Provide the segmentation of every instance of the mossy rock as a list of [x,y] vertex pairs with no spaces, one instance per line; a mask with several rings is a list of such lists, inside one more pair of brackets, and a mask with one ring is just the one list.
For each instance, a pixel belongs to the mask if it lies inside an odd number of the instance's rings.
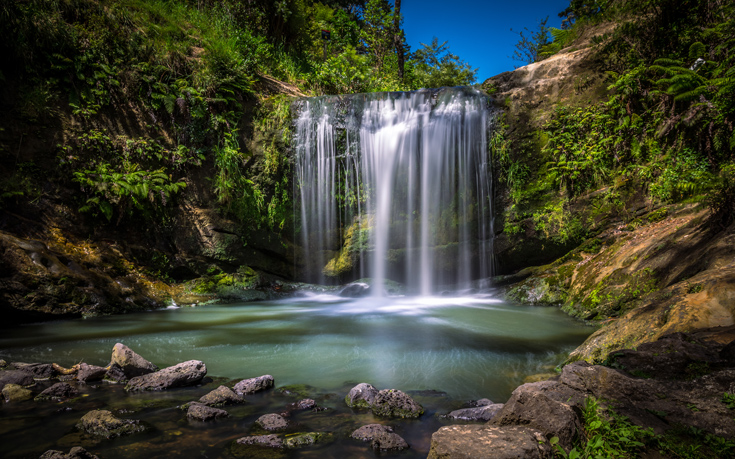
[[294,449],[301,448],[317,444],[323,444],[331,442],[334,438],[333,434],[325,432],[310,432],[306,433],[298,433],[285,436],[284,446],[289,449]]

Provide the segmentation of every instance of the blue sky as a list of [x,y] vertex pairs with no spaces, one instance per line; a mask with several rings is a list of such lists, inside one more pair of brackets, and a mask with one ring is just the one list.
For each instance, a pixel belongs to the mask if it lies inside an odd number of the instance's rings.
[[516,32],[526,27],[532,30],[536,30],[540,21],[549,16],[548,26],[560,27],[560,19],[557,14],[569,5],[569,0],[508,0],[504,1],[460,0],[441,1],[437,0],[402,0],[403,25],[408,43],[413,51],[421,47],[421,42],[430,44],[433,36],[438,38],[439,42],[448,41],[450,51],[475,68],[479,68],[476,82],[481,83],[490,77],[524,64],[510,59],[515,49],[515,44],[520,40]]

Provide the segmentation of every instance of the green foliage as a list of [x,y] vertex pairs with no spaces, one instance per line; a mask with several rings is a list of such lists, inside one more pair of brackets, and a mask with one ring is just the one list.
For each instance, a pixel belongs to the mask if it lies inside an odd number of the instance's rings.
[[727,163],[721,167],[719,174],[715,179],[711,191],[708,195],[707,202],[712,212],[714,222],[724,228],[730,225],[735,219],[735,163]]
[[470,65],[461,60],[458,56],[450,52],[446,41],[440,44],[437,37],[433,37],[431,44],[421,43],[423,47],[415,52],[413,60],[415,64],[414,76],[415,80],[415,87],[422,88],[435,88],[447,86],[460,86],[474,84],[476,77],[477,69],[472,69]]
[[718,459],[731,458],[735,457],[735,441],[708,433],[694,427],[684,427],[678,426],[667,431],[662,435],[655,437],[652,445],[662,456],[684,459]]
[[730,393],[726,392],[727,393],[723,393],[722,402],[726,405],[728,409],[735,410],[735,394]]
[[520,38],[518,42],[515,46],[516,49],[511,57],[514,60],[529,64],[542,60],[543,53],[550,43],[549,37],[551,28],[547,27],[548,16],[539,23],[538,30],[532,31],[525,27],[523,31],[517,32]]

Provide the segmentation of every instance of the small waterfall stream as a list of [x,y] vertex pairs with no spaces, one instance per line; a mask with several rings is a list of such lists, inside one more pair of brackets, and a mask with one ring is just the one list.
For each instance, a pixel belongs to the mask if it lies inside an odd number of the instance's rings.
[[305,278],[312,282],[344,281],[364,277],[372,277],[374,290],[382,293],[387,278],[404,283],[408,292],[428,295],[445,286],[467,288],[473,280],[486,279],[492,275],[492,181],[488,143],[488,131],[492,118],[488,110],[488,99],[478,91],[468,88],[443,88],[405,93],[379,93],[305,99],[300,104],[295,136],[296,156],[296,193],[300,198],[300,218]]

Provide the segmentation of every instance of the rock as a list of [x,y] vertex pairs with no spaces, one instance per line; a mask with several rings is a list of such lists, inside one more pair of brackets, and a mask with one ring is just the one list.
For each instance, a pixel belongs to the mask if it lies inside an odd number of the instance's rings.
[[512,426],[508,427],[500,427],[485,425],[457,425],[442,427],[432,435],[430,452],[426,459],[458,459],[481,458],[506,459],[553,459],[553,453],[548,441],[541,432],[527,427]]
[[719,353],[721,359],[732,364],[735,364],[735,339],[721,349]]
[[197,420],[202,421],[207,421],[215,419],[229,416],[229,413],[227,411],[220,409],[211,407],[203,404],[197,403],[191,403],[187,411],[187,417]]
[[36,401],[51,400],[60,400],[70,398],[79,395],[79,391],[67,383],[63,382],[59,382],[49,387],[43,391],[37,396],[35,398]]
[[274,385],[274,378],[270,375],[264,375],[262,376],[243,380],[237,383],[234,387],[235,392],[240,395],[249,395],[254,393],[272,388]]
[[85,363],[81,363],[78,371],[76,377],[77,381],[84,383],[89,382],[102,380],[105,376],[108,370],[104,367],[89,365]]
[[31,363],[31,364],[26,363],[14,362],[10,365],[19,370],[27,371],[33,374],[35,379],[47,379],[57,374],[52,364]]
[[90,453],[81,447],[74,447],[66,454],[61,451],[55,450],[49,450],[42,454],[39,459],[100,459],[95,455]]
[[317,407],[317,403],[312,399],[303,399],[297,402],[287,405],[285,411],[282,415],[286,416],[295,411],[311,410]]
[[242,437],[235,442],[240,445],[253,445],[274,448],[283,448],[283,440],[275,434],[267,434],[269,435],[252,436]]
[[373,414],[378,416],[408,418],[417,418],[424,412],[423,407],[414,401],[410,396],[399,390],[391,389],[385,389],[378,392],[371,407]]
[[22,386],[29,386],[35,384],[34,375],[26,370],[8,370],[4,371],[0,371],[0,388],[7,384],[14,384]]
[[20,385],[14,384],[6,384],[2,390],[2,394],[6,402],[16,402],[26,400],[32,399],[32,392],[29,390],[24,388]]
[[318,443],[325,443],[332,440],[333,438],[332,434],[324,432],[310,432],[306,433],[301,433],[289,436],[284,441],[284,445],[286,448],[293,449],[305,447]]
[[219,406],[242,403],[243,399],[230,389],[222,385],[216,389],[203,396],[199,399],[199,403],[209,406]]
[[504,404],[493,404],[491,405],[487,405],[461,409],[450,412],[447,416],[447,418],[459,420],[472,421],[489,421],[503,408]]
[[378,392],[376,388],[370,384],[366,383],[360,383],[351,389],[347,396],[345,397],[345,401],[348,406],[352,408],[369,408],[371,407]]
[[409,446],[403,438],[393,432],[391,427],[378,424],[369,424],[361,427],[353,432],[349,437],[366,442],[371,442],[371,447],[376,450],[388,451],[391,450],[400,450],[407,449]]
[[279,414],[267,414],[260,417],[256,420],[256,423],[265,430],[272,431],[283,430],[288,427],[288,421],[284,417]]
[[117,343],[112,349],[111,363],[117,364],[123,371],[128,378],[131,378],[151,373],[159,369],[158,367],[130,349],[130,348],[121,343]]
[[492,400],[486,398],[482,398],[474,402],[473,406],[478,407],[492,405],[495,403],[491,401]]
[[105,374],[104,379],[112,382],[119,383],[126,382],[128,379],[123,370],[118,364],[112,363],[107,370]]
[[104,410],[95,410],[89,412],[83,416],[76,426],[79,430],[89,434],[106,438],[112,438],[142,432],[147,429],[136,420],[120,419],[114,416],[110,411]]
[[6,361],[4,359],[0,359],[0,368],[3,368],[7,366],[8,365]]
[[369,295],[371,290],[369,285],[365,283],[356,282],[346,285],[339,293],[339,297],[352,298],[359,298],[364,297]]
[[201,381],[206,374],[206,367],[203,362],[196,360],[190,360],[161,370],[156,372],[132,378],[125,387],[127,391],[150,390],[164,390],[169,388],[189,386],[194,385]]

